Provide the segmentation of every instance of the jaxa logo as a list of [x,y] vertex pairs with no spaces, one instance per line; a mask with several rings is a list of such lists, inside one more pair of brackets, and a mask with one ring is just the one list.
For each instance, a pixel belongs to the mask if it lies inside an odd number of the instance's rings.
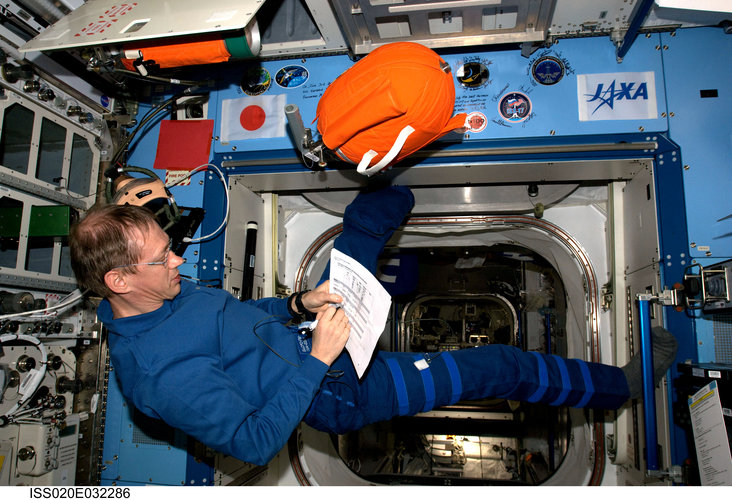
[[577,75],[577,92],[579,117],[580,121],[599,120],[617,120],[654,119],[658,118],[654,71],[645,72],[626,72]]
[[593,114],[603,106],[607,106],[613,110],[615,101],[625,100],[630,101],[634,101],[638,99],[648,100],[648,90],[646,82],[619,82],[619,88],[616,88],[616,80],[614,80],[606,88],[604,83],[599,83],[594,94],[585,94],[590,98],[586,102],[599,102],[593,111]]

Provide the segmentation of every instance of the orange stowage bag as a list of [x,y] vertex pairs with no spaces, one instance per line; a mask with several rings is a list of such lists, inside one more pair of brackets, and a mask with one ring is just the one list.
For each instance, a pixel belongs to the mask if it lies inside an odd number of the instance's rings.
[[316,114],[317,128],[326,147],[335,152],[341,159],[358,165],[358,172],[369,175],[385,169],[450,131],[463,128],[466,118],[465,112],[452,117],[455,98],[455,87],[449,65],[434,51],[417,43],[397,42],[377,48],[342,74],[328,87],[318,103]]
[[126,57],[133,53],[135,57],[121,59],[122,64],[129,70],[135,71],[134,62],[137,57],[141,57],[144,61],[152,61],[161,68],[166,68],[223,62],[230,60],[231,56],[223,39],[214,39],[203,41],[174,43],[158,45],[153,44],[147,45],[132,45],[124,47]]

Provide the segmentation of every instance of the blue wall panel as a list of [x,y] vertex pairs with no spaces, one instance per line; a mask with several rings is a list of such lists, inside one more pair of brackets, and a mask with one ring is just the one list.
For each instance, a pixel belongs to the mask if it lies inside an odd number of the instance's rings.
[[[523,139],[539,139],[610,134],[646,134],[667,131],[665,93],[659,35],[638,38],[622,65],[616,62],[614,45],[605,37],[560,41],[549,49],[538,51],[528,59],[515,50],[471,52],[442,52],[442,56],[450,65],[454,76],[468,62],[482,63],[490,73],[484,84],[469,89],[455,80],[456,98],[455,112],[481,112],[487,120],[483,131],[463,135],[451,134],[445,137],[445,141],[461,141],[469,144],[473,141]],[[654,119],[580,121],[578,109],[577,75],[601,73],[631,73],[654,72],[658,116]],[[268,87],[259,97],[285,96],[285,103],[298,105],[304,124],[316,133],[315,116],[318,101],[329,84],[354,64],[347,56],[329,56],[316,58],[261,62],[261,68],[271,81]],[[224,160],[239,160],[249,158],[251,153],[292,152],[293,146],[288,136],[265,139],[233,140],[225,143],[221,141],[222,131],[221,108],[223,101],[250,97],[242,90],[241,82],[252,69],[251,64],[229,69],[218,77],[219,89],[217,101],[214,151]],[[520,92],[528,96],[532,105],[530,117],[514,124],[503,119],[498,112],[500,99],[509,92]],[[539,85],[530,72],[535,61],[544,56],[553,56],[563,62],[567,74],[555,85]],[[307,74],[307,80],[295,87],[285,87],[278,84],[275,77],[285,67],[297,67]],[[653,136],[640,135],[639,139],[652,140]]]
[[697,29],[677,30],[675,36],[663,34],[663,44],[669,48],[664,51],[664,65],[670,114],[670,133],[673,140],[681,146],[685,166],[684,181],[689,230],[690,254],[693,258],[706,257],[732,257],[732,218],[722,221],[718,220],[732,213],[730,190],[732,186],[732,169],[729,162],[732,157],[732,137],[730,129],[732,66],[727,59],[732,52],[732,36],[724,34],[721,29]]
[[[539,50],[529,58],[522,57],[518,51],[486,52],[472,54],[468,56],[444,56],[455,72],[464,60],[475,58],[485,61],[490,71],[490,83],[482,89],[467,89],[457,84],[456,111],[482,111],[488,119],[488,125],[484,131],[470,135],[469,140],[486,139],[575,136],[580,135],[636,133],[640,131],[664,131],[667,127],[666,122],[661,115],[665,110],[665,100],[662,82],[662,68],[660,52],[655,49],[659,39],[655,36],[650,39],[641,38],[634,46],[626,60],[621,64],[616,64],[614,47],[607,38],[572,39],[560,40],[549,49]],[[655,75],[658,112],[658,119],[651,120],[579,121],[578,109],[577,76],[583,74],[626,72],[642,72],[653,71]],[[498,103],[501,97],[510,91],[519,91],[528,95],[532,103],[533,115],[526,120],[518,123],[508,123],[498,114]],[[541,57],[552,56],[564,62],[566,75],[554,85],[539,85],[531,74],[532,65]]]
[[[730,195],[732,184],[732,169],[729,162],[732,157],[732,135],[730,131],[729,113],[732,109],[732,96],[729,91],[732,80],[732,67],[722,54],[732,54],[732,37],[717,28],[677,30],[674,36],[662,34],[664,69],[669,109],[670,137],[680,146],[683,157],[683,182],[688,230],[689,256],[704,267],[732,257],[732,219],[720,220],[732,213],[732,201]],[[714,347],[713,317],[697,314],[696,328],[698,356],[698,362],[714,362],[716,358]]]
[[[121,393],[113,370],[109,378],[103,457],[103,469],[101,475],[101,485],[139,484],[180,485],[186,482],[186,436],[179,431],[173,431],[169,428],[160,430],[165,424],[147,428]],[[144,428],[139,428],[138,423]]]

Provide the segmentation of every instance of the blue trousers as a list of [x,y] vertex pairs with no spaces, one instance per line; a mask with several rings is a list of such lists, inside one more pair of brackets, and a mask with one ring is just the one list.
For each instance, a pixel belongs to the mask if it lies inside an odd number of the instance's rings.
[[[364,376],[359,380],[348,353],[344,351],[331,368],[305,417],[305,422],[316,429],[340,434],[359,429],[366,425],[400,416],[412,415],[465,400],[496,398],[567,406],[612,409],[620,407],[630,396],[625,374],[617,367],[531,352],[504,345],[489,345],[474,348],[436,353],[411,353],[377,352]],[[334,243],[335,248],[354,258],[375,274],[379,253],[414,205],[413,194],[405,187],[393,186],[373,192],[360,193],[345,211],[342,232]],[[327,267],[323,276],[327,278],[329,271]]]

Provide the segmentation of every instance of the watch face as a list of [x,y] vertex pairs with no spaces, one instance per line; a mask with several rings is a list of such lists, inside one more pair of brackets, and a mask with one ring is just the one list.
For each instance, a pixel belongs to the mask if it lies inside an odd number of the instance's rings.
[[553,85],[560,81],[564,75],[565,72],[564,65],[558,58],[550,56],[545,56],[538,59],[532,66],[532,75],[537,82],[543,85]]
[[509,92],[502,97],[499,102],[499,114],[505,119],[511,122],[520,122],[526,119],[530,115],[532,106],[528,96],[520,92]]
[[461,85],[467,88],[476,88],[481,86],[489,79],[489,72],[486,66],[479,62],[467,62],[459,67],[456,73],[456,78]]
[[253,96],[260,95],[270,88],[272,82],[270,74],[267,70],[259,66],[253,66],[246,70],[240,85],[243,91],[248,95]]
[[293,88],[298,87],[306,82],[309,76],[308,70],[301,66],[286,66],[278,71],[275,76],[275,80],[278,85],[285,88]]

